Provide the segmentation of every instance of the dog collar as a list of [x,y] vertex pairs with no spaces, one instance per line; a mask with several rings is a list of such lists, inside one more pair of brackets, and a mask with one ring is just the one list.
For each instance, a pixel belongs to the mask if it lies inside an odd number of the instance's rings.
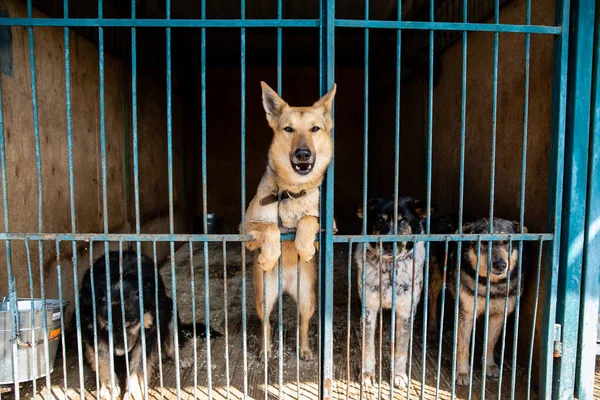
[[[297,193],[290,192],[284,189],[281,194],[281,201],[292,198],[296,199],[300,198],[306,195],[305,189]],[[262,206],[270,205],[278,201],[278,193],[273,193],[260,199],[259,204]]]

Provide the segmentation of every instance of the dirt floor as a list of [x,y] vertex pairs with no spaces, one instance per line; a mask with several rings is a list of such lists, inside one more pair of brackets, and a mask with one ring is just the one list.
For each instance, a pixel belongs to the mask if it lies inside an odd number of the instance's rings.
[[[189,245],[183,245],[176,253],[174,265],[179,313],[184,322],[192,321],[192,303],[195,298],[196,321],[205,321],[205,298],[209,297],[211,326],[222,333],[226,333],[225,314],[227,310],[227,335],[210,342],[211,386],[208,381],[207,343],[204,339],[197,342],[197,374],[194,366],[180,371],[181,398],[208,398],[211,387],[213,399],[230,398],[255,398],[318,399],[318,379],[319,364],[317,360],[296,362],[297,313],[295,303],[285,295],[283,300],[282,365],[279,358],[278,310],[276,306],[271,316],[273,331],[273,357],[269,362],[266,382],[264,365],[259,358],[261,325],[254,309],[250,252],[246,258],[248,265],[245,280],[242,267],[241,245],[232,243],[227,245],[227,280],[224,279],[223,247],[221,243],[208,245],[208,294],[205,290],[205,269],[204,244],[195,243],[193,249],[193,275],[190,270]],[[356,399],[361,397],[361,344],[360,303],[356,290],[356,268],[352,266],[350,313],[350,324],[347,320],[348,306],[348,247],[336,247],[334,318],[334,366],[333,399]],[[410,398],[420,397],[423,390],[425,399],[450,399],[452,387],[452,320],[447,318],[444,330],[441,366],[438,370],[438,343],[429,341],[426,349],[424,386],[422,382],[422,325],[418,316],[414,325],[414,341],[412,350]],[[63,363],[61,348],[58,353],[52,378],[52,394],[58,398],[80,398],[77,350],[72,346],[67,346],[66,358]],[[363,386],[362,398],[390,398],[389,376],[390,372],[390,343],[389,338],[390,312],[384,314],[382,380],[381,385]],[[162,376],[156,376],[150,384],[150,398],[177,398],[177,382],[174,363],[165,360],[162,367]],[[493,400],[510,395],[512,371],[505,364],[500,392],[498,380],[487,380],[485,397]],[[475,364],[471,396],[479,399],[481,388],[480,348],[476,348]],[[96,376],[84,362],[85,397],[96,398]],[[518,368],[515,376],[516,398],[527,398],[527,372]],[[319,354],[318,313],[312,320],[309,337],[314,354]],[[246,289],[247,343],[247,357],[243,350],[243,302],[242,291],[245,284]],[[171,261],[167,260],[159,270],[168,290],[171,294]],[[21,397],[32,398],[33,389],[31,384],[22,384]],[[39,379],[36,386],[38,397],[46,397],[45,380]],[[456,399],[469,397],[469,389],[456,387]],[[192,341],[180,352],[193,355],[194,347]],[[401,392],[394,390],[394,398],[407,398],[407,389]],[[13,393],[4,393],[1,398],[11,398]],[[193,276],[195,297],[191,296]],[[227,287],[227,303],[223,295]],[[227,364],[226,351],[230,357]]]

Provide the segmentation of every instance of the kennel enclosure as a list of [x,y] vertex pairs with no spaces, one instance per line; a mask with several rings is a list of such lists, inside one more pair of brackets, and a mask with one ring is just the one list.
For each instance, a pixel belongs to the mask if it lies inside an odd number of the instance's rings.
[[[598,112],[599,30],[594,0],[430,1],[345,2],[330,0],[291,2],[140,1],[6,1],[0,2],[0,166],[2,177],[5,275],[0,287],[15,305],[19,297],[69,300],[71,309],[60,316],[65,327],[74,319],[73,341],[61,346],[53,374],[22,388],[14,383],[10,396],[48,395],[59,392],[94,397],[98,390],[94,373],[87,367],[78,330],[79,316],[77,294],[80,277],[100,254],[130,248],[151,256],[173,299],[174,309],[225,332],[224,340],[194,342],[195,365],[187,372],[165,362],[155,380],[144,374],[146,394],[177,397],[289,397],[339,398],[401,396],[428,398],[507,397],[592,398],[598,307]],[[364,309],[357,301],[355,268],[349,255],[352,246],[407,241],[443,244],[508,240],[521,254],[525,241],[534,247],[529,279],[514,315],[506,315],[499,356],[503,373],[499,381],[486,380],[485,366],[478,363],[487,334],[472,336],[470,386],[463,390],[455,386],[456,324],[446,321],[447,335],[428,343],[426,293],[411,329],[411,385],[402,390],[391,387],[394,316],[381,314],[380,382],[370,389],[361,383],[361,326]],[[322,186],[318,308],[310,330],[316,361],[303,365],[297,358],[296,304],[280,298],[272,317],[279,321],[273,335],[275,358],[264,365],[253,360],[261,327],[254,318],[251,279],[247,279],[252,257],[242,249],[248,235],[236,231],[265,165],[270,135],[260,103],[259,80],[267,80],[292,105],[309,104],[337,83],[339,92],[335,102],[335,155]],[[529,227],[529,234],[465,236],[461,233],[434,235],[427,219],[425,235],[374,235],[354,216],[356,203],[365,206],[369,197],[409,194],[457,215],[505,216]],[[208,215],[223,215],[222,231],[208,234]],[[13,312],[11,347],[18,349],[17,313]],[[44,346],[49,346],[50,332],[46,326]],[[333,235],[334,217],[340,232]]]

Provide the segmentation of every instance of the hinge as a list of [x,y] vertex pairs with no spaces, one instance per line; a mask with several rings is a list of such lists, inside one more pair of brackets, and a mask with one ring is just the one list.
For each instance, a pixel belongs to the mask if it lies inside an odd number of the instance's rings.
[[554,338],[553,353],[553,357],[556,358],[560,358],[562,355],[562,343],[561,339],[562,333],[562,328],[560,324],[555,324],[554,329]]

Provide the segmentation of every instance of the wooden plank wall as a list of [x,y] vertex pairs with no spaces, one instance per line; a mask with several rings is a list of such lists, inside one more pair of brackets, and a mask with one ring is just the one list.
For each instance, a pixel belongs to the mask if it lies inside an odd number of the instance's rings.
[[[43,194],[43,232],[71,232],[69,194],[65,84],[64,36],[62,28],[35,28],[34,32],[39,128],[41,147]],[[6,148],[10,231],[15,232],[38,232],[37,213],[38,196],[34,140],[28,29],[14,26],[11,30],[12,41],[3,55],[5,66],[1,74]],[[70,32],[71,90],[76,219],[78,232],[103,232],[100,142],[99,65],[97,45]],[[107,53],[105,57],[105,106],[107,165],[107,195],[109,230],[113,232],[130,232],[134,226],[133,185],[132,169],[131,140],[131,70],[129,65]],[[138,73],[138,117],[141,215],[144,233],[168,233],[167,147],[166,130],[166,95],[164,85]],[[189,227],[184,189],[185,136],[188,131],[185,118],[187,103],[175,93],[173,99],[173,152],[179,156],[173,159],[174,189],[177,232],[189,232]],[[12,246],[12,262],[19,296],[26,297],[30,294],[24,242],[15,242]],[[55,243],[45,242],[44,247],[44,272],[47,276],[48,296],[57,296],[55,269]],[[1,3],[4,13],[16,17],[26,17],[25,2],[8,0]],[[6,254],[4,243],[0,248],[0,294],[7,294]],[[31,243],[31,252],[34,274],[35,294],[39,295],[39,271],[37,243]],[[63,264],[71,259],[71,243],[62,243]],[[44,17],[41,13],[34,11],[34,17]],[[164,258],[165,250],[162,246],[159,252]],[[80,242],[83,254],[86,246]],[[0,219],[4,224],[2,212]]]

